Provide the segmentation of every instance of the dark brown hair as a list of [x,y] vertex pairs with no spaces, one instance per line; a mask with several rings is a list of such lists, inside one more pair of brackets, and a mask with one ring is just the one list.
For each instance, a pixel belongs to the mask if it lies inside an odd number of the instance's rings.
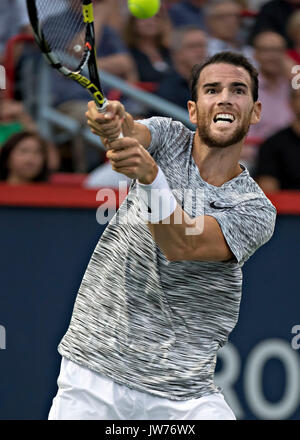
[[41,171],[32,181],[35,182],[40,182],[47,181],[49,176],[49,172],[47,160],[47,144],[37,133],[28,131],[22,131],[11,136],[0,148],[0,181],[6,181],[9,175],[9,170],[8,165],[9,159],[14,149],[18,146],[20,142],[27,138],[35,138],[39,143],[42,148],[44,158],[44,162]]
[[207,59],[204,63],[195,65],[192,70],[190,82],[191,99],[195,102],[197,101],[197,87],[198,81],[200,74],[205,67],[212,64],[223,63],[230,64],[235,66],[242,67],[248,72],[251,78],[252,84],[252,95],[254,103],[258,100],[258,73],[254,66],[250,63],[248,59],[241,54],[228,51],[224,51],[218,53]]

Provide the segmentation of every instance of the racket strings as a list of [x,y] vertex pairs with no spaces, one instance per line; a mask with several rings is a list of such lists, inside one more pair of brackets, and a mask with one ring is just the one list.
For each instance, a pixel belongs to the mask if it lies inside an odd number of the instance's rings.
[[53,2],[50,0],[36,0],[35,2],[39,20],[40,27],[48,44],[53,52],[59,60],[61,64],[71,70],[75,70],[81,62],[84,56],[85,48],[85,32],[86,26],[83,21],[82,12],[82,0],[66,0],[66,2]]

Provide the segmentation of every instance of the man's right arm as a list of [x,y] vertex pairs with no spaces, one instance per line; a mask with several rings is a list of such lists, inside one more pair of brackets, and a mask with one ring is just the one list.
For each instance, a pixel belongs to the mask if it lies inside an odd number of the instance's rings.
[[88,124],[92,132],[100,137],[103,144],[107,140],[112,140],[117,138],[122,131],[124,137],[131,137],[137,139],[139,143],[147,149],[149,147],[151,140],[151,135],[149,130],[145,125],[135,122],[132,116],[128,113],[126,111],[122,103],[118,101],[109,101],[105,114],[98,111],[94,101],[90,101],[88,104],[88,110],[86,113]]

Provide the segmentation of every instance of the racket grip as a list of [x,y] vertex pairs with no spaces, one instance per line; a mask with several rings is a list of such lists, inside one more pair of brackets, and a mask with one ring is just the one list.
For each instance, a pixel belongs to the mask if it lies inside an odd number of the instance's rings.
[[[96,104],[98,111],[102,113],[106,113],[107,104],[107,100],[105,100],[102,107],[100,107],[96,102]],[[122,131],[121,131],[118,137],[118,138],[122,138],[124,137]]]

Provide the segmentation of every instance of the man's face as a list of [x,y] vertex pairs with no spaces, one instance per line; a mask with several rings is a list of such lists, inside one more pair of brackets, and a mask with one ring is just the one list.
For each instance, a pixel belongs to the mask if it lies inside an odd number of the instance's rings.
[[210,147],[215,147],[222,148],[237,144],[244,139],[249,129],[250,124],[254,124],[258,122],[260,117],[261,106],[260,102],[254,103],[251,91],[251,78],[248,72],[244,68],[224,63],[210,64],[204,68],[199,76],[197,89],[198,91],[198,98],[196,103],[189,101],[188,106],[191,122],[197,125],[198,133],[201,141]]

